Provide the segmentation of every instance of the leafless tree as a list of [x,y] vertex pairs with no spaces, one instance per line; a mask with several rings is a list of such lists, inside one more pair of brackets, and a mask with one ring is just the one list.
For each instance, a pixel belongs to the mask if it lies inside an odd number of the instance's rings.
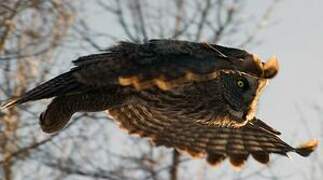
[[[48,72],[50,72],[50,66],[53,62],[53,56],[61,41],[65,37],[70,26],[73,21],[73,9],[70,8],[68,3],[59,0],[53,1],[39,1],[35,0],[31,1],[21,0],[4,0],[0,2],[0,69],[1,99],[13,95],[19,95],[37,82],[42,81],[47,77]],[[13,178],[17,167],[19,163],[15,158],[24,159],[30,156],[29,150],[37,147],[47,142],[50,138],[45,139],[39,137],[38,132],[33,129],[34,123],[30,123],[28,119],[37,118],[36,112],[35,114],[30,107],[25,106],[20,108],[12,108],[5,113],[0,115],[0,146],[1,168],[0,175],[9,180]]]

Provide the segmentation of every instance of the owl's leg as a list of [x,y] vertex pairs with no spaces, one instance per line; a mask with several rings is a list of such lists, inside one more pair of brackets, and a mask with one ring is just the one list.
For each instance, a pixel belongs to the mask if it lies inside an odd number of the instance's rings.
[[45,112],[41,113],[40,118],[40,125],[43,131],[47,133],[53,133],[63,128],[69,121],[74,113],[79,112],[92,112],[103,111],[116,106],[122,101],[113,94],[107,93],[101,94],[103,93],[88,93],[86,94],[81,94],[65,96],[61,96],[54,98],[47,108]]

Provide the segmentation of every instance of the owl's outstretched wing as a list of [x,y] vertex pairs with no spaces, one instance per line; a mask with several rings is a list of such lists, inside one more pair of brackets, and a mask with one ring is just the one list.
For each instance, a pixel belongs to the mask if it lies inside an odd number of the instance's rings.
[[198,81],[205,81],[215,79],[219,70],[232,70],[246,73],[263,78],[271,78],[277,73],[278,69],[277,61],[273,59],[267,63],[263,63],[254,55],[243,50],[225,47],[213,44],[199,43],[171,40],[153,40],[143,44],[137,44],[126,42],[122,42],[118,45],[109,49],[109,52],[101,54],[82,57],[74,62],[78,69],[75,75],[80,81],[86,84],[97,85],[109,85],[113,84],[117,85],[134,87],[139,90],[155,87],[165,90],[171,89],[175,86],[179,86],[187,82]]
[[266,124],[266,123],[259,119],[255,118],[253,120],[249,122],[250,124],[256,128],[260,128],[276,135],[282,135],[280,134],[282,133],[277,130]]
[[156,144],[176,148],[177,150],[186,152],[194,157],[205,157],[211,165],[215,165],[228,158],[234,167],[241,167],[250,155],[260,163],[268,163],[270,154],[274,153],[286,156],[288,152],[295,152],[303,156],[308,156],[314,150],[317,145],[317,141],[311,141],[297,148],[292,147],[283,141],[276,135],[277,131],[267,125],[264,125],[262,121],[256,119],[255,125],[250,123],[240,128],[233,128],[212,126],[198,123],[199,122],[190,122],[174,119],[137,104],[138,105],[127,105],[122,107],[109,110],[109,113],[120,123],[121,127],[126,129],[131,134],[138,134],[142,137],[148,137]]
[[219,70],[232,70],[246,73],[263,78],[271,78],[278,72],[278,65],[276,59],[272,59],[266,63],[262,63],[255,55],[251,54],[246,51],[212,44],[172,40],[152,40],[146,43],[140,44],[125,42],[121,42],[117,45],[109,49],[104,53],[85,56],[81,57],[74,61],[75,67],[69,71],[58,76],[32,89],[20,97],[13,98],[2,104],[1,108],[6,108],[29,101],[60,96],[68,94],[77,94],[98,88],[113,88],[117,86],[128,87],[133,87],[139,90],[155,87],[157,87],[163,90],[168,90],[192,81],[205,81],[217,78]]

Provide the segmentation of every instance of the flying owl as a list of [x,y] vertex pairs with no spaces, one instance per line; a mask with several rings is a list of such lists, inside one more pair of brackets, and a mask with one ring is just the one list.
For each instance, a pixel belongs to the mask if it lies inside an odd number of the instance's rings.
[[173,40],[151,40],[141,44],[126,42],[121,42],[103,53],[80,57],[74,61],[75,66],[71,70],[56,77],[38,86],[19,97],[13,97],[2,105],[2,109],[27,102],[48,98],[54,98],[47,108],[40,116],[40,126],[45,133],[53,133],[63,128],[69,121],[75,112],[88,112],[107,111],[119,125],[131,134],[136,134],[150,139],[155,144],[174,148],[180,152],[186,152],[192,156],[204,158],[213,166],[228,158],[232,165],[236,167],[241,167],[250,155],[259,162],[265,164],[269,162],[269,155],[273,153],[285,155],[289,152],[295,152],[303,156],[308,156],[316,147],[319,142],[312,140],[296,148],[289,145],[279,138],[280,132],[266,124],[255,116],[257,102],[268,81],[278,73],[278,61],[272,57],[268,62],[264,63],[255,55],[243,50],[212,44]]

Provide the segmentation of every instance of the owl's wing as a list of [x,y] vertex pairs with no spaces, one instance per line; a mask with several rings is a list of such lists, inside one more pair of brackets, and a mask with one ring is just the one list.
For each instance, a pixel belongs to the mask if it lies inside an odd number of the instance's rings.
[[16,104],[20,104],[28,101],[54,97],[69,94],[75,94],[96,88],[108,88],[118,86],[126,86],[133,87],[139,90],[155,87],[166,90],[194,81],[206,81],[216,78],[220,70],[232,70],[246,73],[263,78],[271,78],[277,73],[278,69],[277,61],[273,59],[264,64],[260,59],[244,50],[230,48],[214,44],[187,42],[189,41],[165,40],[153,40],[146,43],[140,44],[126,42],[122,42],[111,48],[105,53],[91,55],[81,57],[74,61],[75,67],[69,71],[58,76],[40,85],[29,91],[20,97],[13,98],[4,103],[1,108],[7,108]]
[[234,167],[241,167],[250,155],[260,163],[269,163],[269,154],[273,153],[285,155],[289,152],[295,152],[303,156],[308,156],[314,150],[317,145],[317,141],[311,141],[297,148],[292,147],[280,139],[272,129],[267,127],[261,127],[250,123],[240,128],[234,128],[211,126],[194,122],[190,122],[172,119],[152,110],[139,105],[129,105],[109,110],[109,113],[120,123],[121,127],[126,129],[131,134],[138,134],[142,137],[148,137],[156,144],[176,148],[177,150],[186,152],[194,157],[205,157],[210,164],[215,165],[228,158]]
[[170,89],[175,86],[179,86],[187,82],[196,81],[203,81],[216,78],[219,70],[231,70],[243,72],[264,78],[272,78],[278,71],[277,61],[273,60],[265,64],[261,62],[259,58],[243,50],[235,49],[213,44],[186,42],[188,41],[162,40],[153,40],[143,44],[138,44],[126,42],[122,42],[118,45],[109,49],[107,53],[85,56],[78,59],[74,62],[77,67],[74,75],[81,83],[99,86],[115,85],[128,86],[132,86],[139,90],[149,88],[155,86],[161,89],[166,90]]
[[253,120],[248,123],[252,124],[252,126],[259,128],[260,128],[276,135],[282,135],[280,134],[282,133],[277,130],[266,124],[266,123],[259,119],[255,118]]

